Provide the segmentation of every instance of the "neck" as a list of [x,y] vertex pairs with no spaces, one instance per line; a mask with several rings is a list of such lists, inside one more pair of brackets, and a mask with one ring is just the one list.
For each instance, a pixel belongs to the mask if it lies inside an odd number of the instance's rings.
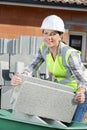
[[55,53],[57,51],[57,47],[51,47],[53,48],[49,48],[49,49],[51,53]]
[[49,48],[49,49],[54,60],[55,60],[58,49],[58,45],[57,47]]

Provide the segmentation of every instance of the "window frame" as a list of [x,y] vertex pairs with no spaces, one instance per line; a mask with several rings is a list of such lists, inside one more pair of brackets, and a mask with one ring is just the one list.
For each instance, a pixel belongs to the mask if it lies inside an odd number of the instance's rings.
[[[82,32],[70,31],[69,34],[69,42],[70,40],[70,35],[81,36],[82,36],[82,48],[81,46],[82,57],[81,55],[82,62],[87,62],[86,59],[86,52],[87,48],[86,43],[86,32]],[[70,46],[70,43],[69,44]]]

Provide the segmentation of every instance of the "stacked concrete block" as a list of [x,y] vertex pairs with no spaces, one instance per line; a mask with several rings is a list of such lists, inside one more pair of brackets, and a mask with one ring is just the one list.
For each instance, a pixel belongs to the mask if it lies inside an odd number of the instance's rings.
[[9,63],[4,61],[0,61],[0,85],[4,85],[4,79],[5,73],[8,69],[9,71]]
[[0,61],[4,61],[9,62],[9,54],[0,54]]
[[18,73],[21,74],[24,70],[24,62],[21,62],[19,61],[15,63],[14,73]]
[[0,40],[0,54],[4,53],[4,39],[2,37]]
[[[35,57],[35,55],[28,55],[24,54],[26,55],[22,54],[24,55],[20,54],[15,54],[17,55],[11,55],[10,58],[10,72],[15,72],[13,73],[20,72],[18,73],[22,72],[24,67],[25,67],[32,62],[32,61]],[[40,68],[39,68],[37,72],[36,72],[32,74],[36,77],[40,77],[41,74],[45,75],[46,73],[46,68],[45,63],[43,63]],[[16,69],[17,69],[17,70],[16,71]]]
[[32,36],[31,35],[30,45],[30,49],[29,47],[30,51],[29,50],[30,54],[35,54],[33,55],[37,54],[38,50],[40,46],[43,41],[42,37]]
[[19,54],[23,54],[26,55],[24,54],[28,55],[29,54],[30,42],[31,37],[29,36],[20,36],[18,39],[18,44]]
[[[2,69],[1,67],[2,71],[1,76],[2,77],[4,78],[0,78],[4,80],[4,85],[9,85],[10,84],[9,79],[10,81],[9,72],[9,60],[10,62],[9,54],[0,54],[0,60],[2,63],[1,62],[2,66]],[[6,63],[5,64],[5,62],[6,62]],[[3,67],[4,67],[4,68],[3,69]]]
[[[10,99],[12,95],[13,90],[12,86],[3,86],[2,88],[1,101],[1,109],[12,109],[12,106],[10,102]],[[6,88],[8,88],[7,92],[6,89]],[[6,92],[3,92],[4,91]]]
[[[10,85],[10,81],[9,72],[9,54],[0,54],[0,84],[1,88],[0,92],[0,96],[1,104],[0,102],[1,109],[3,105],[4,107],[2,108],[9,108],[7,106],[9,105],[7,105],[10,100],[9,99],[9,95],[10,93],[7,94],[8,88],[7,90],[8,87],[6,86]],[[3,91],[4,89],[4,93],[3,95]]]
[[9,68],[9,63],[4,61],[0,61],[0,109],[1,107],[1,93],[2,87],[5,83],[4,79],[6,75],[6,73]]
[[7,38],[3,39],[0,39],[0,53],[6,54],[4,53],[15,54],[34,54],[35,55],[36,54],[38,50],[40,45],[43,41],[42,37],[30,36],[21,36],[16,39],[5,39]]
[[[15,55],[11,55],[10,58],[10,72],[15,72],[16,71],[15,68],[16,70],[15,65],[16,67],[19,61],[20,63],[20,64],[17,68],[17,72],[18,70],[19,67],[19,71],[21,66],[23,67],[23,63],[25,67],[27,65],[32,61],[32,59],[36,56],[32,55],[29,55],[25,54],[21,55],[23,54],[17,54]],[[22,67],[22,69],[23,69],[23,68]]]
[[36,46],[37,48],[36,43],[36,36],[31,36],[30,45],[29,51],[31,55],[32,54],[35,55],[36,53]]
[[16,110],[20,112],[26,113],[26,114],[39,116],[45,118],[57,120],[65,122],[71,122],[73,116],[77,105],[73,102],[74,94],[74,93],[67,91],[62,90],[60,89],[52,88],[47,86],[34,83],[26,81],[22,84],[17,100],[17,101],[15,105],[14,110]]
[[0,53],[3,54],[15,54],[16,52],[16,40],[14,39],[8,39],[4,38],[6,39],[0,39]]
[[4,52],[3,53],[11,54],[15,54],[16,52],[16,40],[14,39],[4,39]]

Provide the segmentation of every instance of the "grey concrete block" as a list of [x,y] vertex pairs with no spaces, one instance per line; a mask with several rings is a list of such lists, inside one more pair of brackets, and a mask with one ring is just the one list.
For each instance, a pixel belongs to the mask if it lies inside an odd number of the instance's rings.
[[9,69],[9,63],[4,61],[0,61],[0,85],[4,85],[4,82],[3,73],[5,73],[5,71]]
[[0,61],[4,61],[9,62],[9,54],[0,54]]
[[74,95],[74,93],[58,89],[54,88],[52,88],[42,85],[26,81],[22,84],[19,95],[18,96],[17,101],[15,105],[14,110],[18,110],[19,111],[30,115],[34,115],[46,118],[57,120],[65,122],[71,122],[73,116],[76,108],[77,104],[76,105],[73,101]]
[[15,63],[14,73],[18,73],[21,74],[24,70],[24,62],[19,62],[19,61]]
[[[19,47],[18,45],[19,53],[22,54],[29,54],[30,41],[31,37],[29,36],[20,36],[18,39],[18,43]],[[31,52],[31,54],[32,54],[32,53]]]
[[10,58],[10,72],[15,72],[15,66],[17,62],[23,62],[25,67],[27,65],[32,61],[32,59],[36,56],[33,55],[29,55],[25,54],[21,55],[23,54],[18,54],[14,55],[11,55]]
[[30,54],[31,54],[35,55],[36,53],[36,36],[31,36],[31,39],[30,42],[31,40],[30,45],[29,51],[30,49]]
[[4,39],[2,38],[0,38],[0,53],[4,53]]
[[[1,109],[12,109],[12,105],[10,103],[10,99],[12,95],[13,89],[9,89],[8,91],[2,92],[1,97]],[[5,85],[5,87],[6,87],[6,86]],[[3,89],[3,88],[2,87],[2,89]]]
[[29,77],[22,75],[17,75],[21,78],[22,78],[23,83],[25,81],[27,81],[35,83],[42,85],[49,86],[52,88],[56,88],[68,91],[73,92],[73,88],[69,87],[65,85],[54,82],[53,81],[43,80],[39,78],[33,77]]
[[[5,85],[6,84],[6,85],[9,85],[10,83],[9,81],[10,79],[9,79],[9,54],[0,54],[0,60],[2,62],[2,65],[0,65],[0,66],[2,66],[2,68],[0,67],[0,71],[2,72],[0,73],[0,80],[2,80],[2,83],[4,81],[4,83],[2,85]],[[4,77],[4,80],[3,80]],[[0,84],[1,84],[1,81]],[[6,63],[5,63],[6,62]],[[0,63],[1,64],[1,63]],[[4,68],[3,68],[4,67]],[[2,75],[3,75],[3,76]],[[2,77],[2,78],[1,78]]]
[[17,52],[15,52],[16,50],[16,40],[14,39],[4,39],[4,53],[13,54]]
[[8,91],[10,91],[8,90],[15,88],[12,86],[2,86],[2,94],[6,93]]
[[[49,81],[40,79],[35,77],[29,77],[22,75],[17,75],[21,78],[22,78],[23,83],[24,81],[28,81],[34,83],[47,86],[52,88],[61,89],[63,90],[72,92],[73,90],[73,89],[64,85],[59,84],[54,82]],[[18,96],[18,93],[19,95],[21,85],[20,85],[16,87],[14,87],[14,89],[11,99],[11,103],[13,107],[13,110]]]
[[42,37],[32,36],[31,35],[30,45],[30,49],[29,47],[30,51],[30,54],[35,54],[33,55],[37,54],[38,50],[40,46],[43,41]]
[[12,107],[13,110],[16,103],[20,90],[21,85],[18,86],[13,88],[13,92],[11,97],[10,100],[10,105],[11,103]]

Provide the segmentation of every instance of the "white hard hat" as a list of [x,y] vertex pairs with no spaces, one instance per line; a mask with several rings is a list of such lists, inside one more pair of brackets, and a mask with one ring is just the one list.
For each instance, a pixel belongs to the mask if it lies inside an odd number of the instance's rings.
[[63,20],[59,17],[55,15],[49,15],[51,16],[47,16],[43,21],[41,27],[41,29],[45,29],[58,31],[61,32],[65,32],[64,24]]

